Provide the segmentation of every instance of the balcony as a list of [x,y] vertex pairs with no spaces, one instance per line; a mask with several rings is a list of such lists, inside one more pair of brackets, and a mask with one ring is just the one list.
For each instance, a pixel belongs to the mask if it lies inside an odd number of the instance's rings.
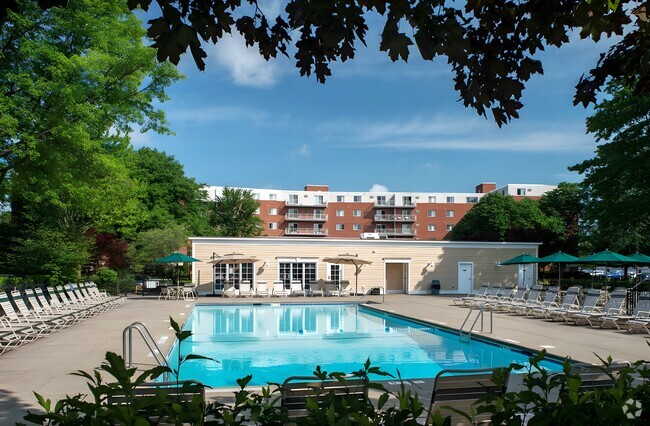
[[380,208],[384,207],[393,208],[411,208],[416,206],[416,203],[412,201],[406,201],[384,200],[377,200],[374,204],[374,208]]
[[285,202],[285,206],[290,207],[318,207],[322,208],[327,207],[327,201],[321,200],[322,201],[314,200],[298,200],[296,201],[288,200],[286,201]]
[[412,215],[390,215],[375,215],[373,219],[377,222],[416,222],[416,216]]
[[285,231],[285,235],[298,236],[327,236],[329,232],[325,229],[301,228],[287,228]]
[[376,228],[374,232],[378,234],[381,237],[412,237],[416,235],[416,230],[412,229],[402,229],[398,228],[392,229],[388,229]]
[[327,214],[316,214],[318,215],[310,214],[298,214],[287,213],[284,218],[289,221],[323,221],[327,221]]

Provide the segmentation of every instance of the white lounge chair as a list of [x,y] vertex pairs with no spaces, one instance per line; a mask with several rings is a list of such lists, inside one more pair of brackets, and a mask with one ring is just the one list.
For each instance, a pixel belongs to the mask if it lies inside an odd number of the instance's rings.
[[269,289],[267,284],[266,281],[257,281],[255,285],[255,295],[261,297],[270,297],[273,289]]
[[625,324],[629,321],[636,321],[640,324],[643,322],[650,321],[650,292],[641,292],[631,315],[622,314],[616,315],[608,315],[603,317],[600,325],[601,329],[607,326],[615,326],[620,331]]
[[621,288],[612,292],[606,304],[602,307],[597,307],[591,312],[580,313],[573,315],[570,319],[574,321],[577,324],[588,324],[591,326],[599,325],[604,317],[608,316],[621,315],[623,314],[623,308],[628,290]]
[[285,297],[289,296],[289,292],[285,287],[284,282],[280,281],[275,281],[273,284],[273,296],[279,297],[281,296]]
[[290,296],[305,296],[306,294],[304,288],[303,290],[302,282],[298,281],[292,281],[290,285]]
[[250,281],[245,280],[240,283],[239,293],[238,297],[249,297],[253,295],[251,287]]

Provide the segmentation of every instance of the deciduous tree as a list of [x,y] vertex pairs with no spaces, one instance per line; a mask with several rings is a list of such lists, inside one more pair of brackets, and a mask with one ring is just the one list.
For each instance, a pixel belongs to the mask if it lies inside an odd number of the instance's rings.
[[595,157],[575,165],[569,168],[584,175],[582,186],[585,192],[585,229],[595,250],[607,248],[625,252],[650,251],[650,96],[637,96],[633,90],[618,82],[612,82],[607,89],[608,98],[599,103],[594,114],[587,121],[587,130],[595,136],[598,143]]
[[260,236],[264,224],[256,214],[259,204],[254,198],[250,190],[231,188],[225,187],[221,197],[217,197],[216,208],[216,226],[217,234],[221,236],[236,237],[245,237]]

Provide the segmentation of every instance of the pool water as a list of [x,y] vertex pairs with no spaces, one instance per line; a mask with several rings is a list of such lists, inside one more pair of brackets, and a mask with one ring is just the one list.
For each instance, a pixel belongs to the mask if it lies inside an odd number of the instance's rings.
[[[283,382],[286,377],[297,375],[311,375],[318,364],[324,371],[348,373],[359,370],[368,358],[384,371],[406,379],[432,378],[443,369],[466,369],[496,367],[504,367],[514,362],[526,365],[530,355],[516,349],[476,339],[469,342],[461,342],[457,333],[421,324],[352,304],[319,305],[315,304],[267,304],[263,305],[196,305],[183,328],[194,332],[181,346],[182,355],[197,354],[213,358],[219,362],[204,360],[189,360],[182,365],[180,379],[196,379],[214,388],[237,386],[236,379],[252,374],[251,386]],[[546,359],[541,366],[551,371],[561,371],[561,363]],[[170,363],[177,363],[178,347],[176,343],[169,354]]]

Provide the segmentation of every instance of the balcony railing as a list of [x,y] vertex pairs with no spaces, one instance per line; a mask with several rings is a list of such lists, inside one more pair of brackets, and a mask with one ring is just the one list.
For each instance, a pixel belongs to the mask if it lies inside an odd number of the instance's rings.
[[398,228],[392,229],[388,229],[376,228],[374,232],[378,234],[381,238],[382,236],[393,237],[410,237],[416,235],[416,230],[412,229],[402,229]]
[[378,200],[374,202],[374,207],[378,208],[385,207],[414,207],[416,206],[415,202],[411,201],[399,201],[391,200]]
[[374,218],[375,221],[383,222],[384,221],[395,222],[393,221],[402,222],[412,222],[416,221],[416,216],[412,215],[394,215],[390,214],[392,215],[375,215]]
[[298,213],[296,214],[292,213],[288,213],[284,216],[286,220],[301,221],[327,221],[327,214],[304,214]]
[[316,200],[311,200],[307,199],[309,200],[301,200],[295,201],[289,200],[285,201],[285,206],[292,207],[326,207],[328,202],[324,200],[320,201]]
[[287,228],[285,231],[285,235],[297,235],[320,236],[327,236],[329,232],[325,229],[302,228]]

